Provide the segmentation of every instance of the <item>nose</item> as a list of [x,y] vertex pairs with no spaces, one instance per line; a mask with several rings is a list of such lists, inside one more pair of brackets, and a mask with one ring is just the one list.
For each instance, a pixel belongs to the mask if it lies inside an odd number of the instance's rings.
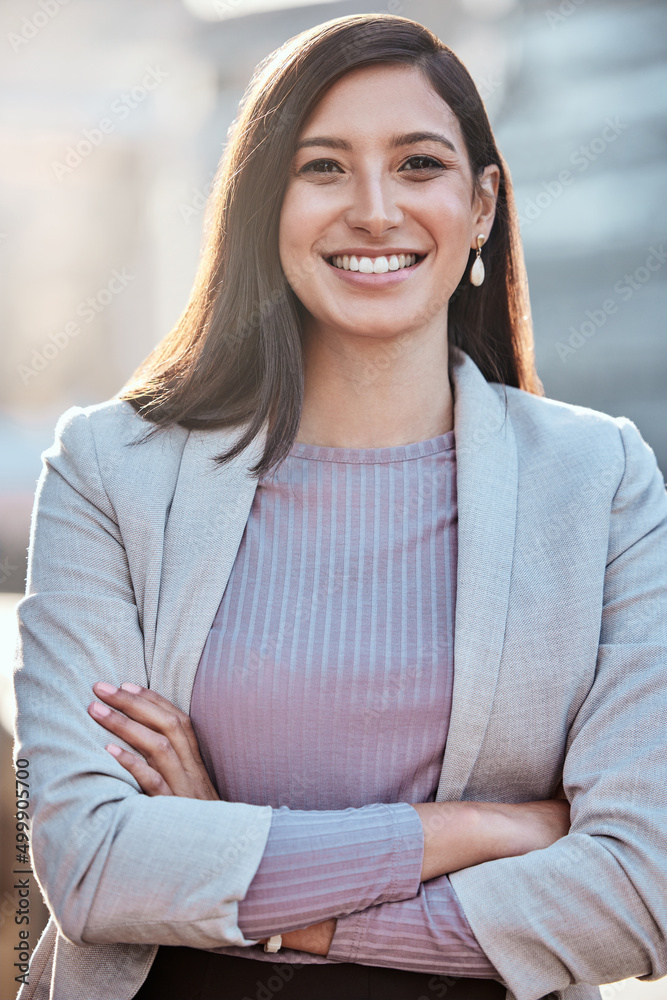
[[352,198],[345,214],[345,221],[350,228],[363,230],[373,237],[380,237],[388,230],[400,226],[403,220],[403,212],[397,202],[390,179],[384,176],[379,171],[357,177],[351,192]]

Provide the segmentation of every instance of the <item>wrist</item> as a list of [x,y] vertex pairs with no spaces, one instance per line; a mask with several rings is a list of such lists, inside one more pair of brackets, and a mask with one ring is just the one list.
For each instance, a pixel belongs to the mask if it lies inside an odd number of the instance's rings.
[[305,928],[299,929],[282,934],[283,947],[319,955],[325,957],[328,953],[335,931],[337,922],[335,917]]

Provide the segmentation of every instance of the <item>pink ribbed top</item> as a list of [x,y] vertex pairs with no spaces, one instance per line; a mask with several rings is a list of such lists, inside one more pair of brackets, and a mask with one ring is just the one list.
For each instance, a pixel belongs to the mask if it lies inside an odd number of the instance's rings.
[[[252,940],[338,916],[337,929],[327,958],[283,949],[280,960],[315,963],[342,961],[472,977],[499,977],[475,940],[447,876],[419,885],[424,846],[421,822],[409,803],[435,799],[451,712],[457,552],[456,456],[453,431],[421,442],[380,449],[331,448],[295,443],[273,476],[259,483],[236,560],[199,664],[190,710],[204,760],[222,798],[275,808],[265,853],[245,899],[239,903],[239,927]],[[275,961],[274,957],[255,947],[218,949],[224,953]]]

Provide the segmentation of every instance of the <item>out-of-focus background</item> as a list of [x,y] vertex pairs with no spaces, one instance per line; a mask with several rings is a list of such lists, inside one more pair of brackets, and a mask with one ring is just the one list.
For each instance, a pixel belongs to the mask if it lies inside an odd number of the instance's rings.
[[[24,587],[30,510],[42,452],[52,441],[55,421],[68,406],[97,403],[114,395],[143,357],[177,320],[186,302],[198,259],[205,198],[237,105],[255,64],[290,36],[323,20],[349,13],[383,11],[416,19],[432,28],[466,63],[480,90],[514,181],[531,290],[538,368],[548,396],[633,418],[667,473],[667,254],[667,200],[664,191],[667,8],[661,0],[385,0],[378,4],[336,0],[0,0],[0,338],[0,714],[3,852],[0,876],[0,1000],[14,998],[15,892],[12,887],[14,829],[11,760],[12,704],[10,686],[15,604]],[[667,997],[667,983],[628,982],[602,987],[602,997]],[[32,946],[46,913],[33,893]]]

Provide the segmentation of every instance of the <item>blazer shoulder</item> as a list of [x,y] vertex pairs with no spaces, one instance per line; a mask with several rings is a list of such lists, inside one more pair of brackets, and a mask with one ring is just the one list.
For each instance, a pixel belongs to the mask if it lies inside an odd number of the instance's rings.
[[665,486],[654,452],[632,420],[624,416],[616,417],[595,409],[532,394],[513,387],[505,387],[507,395],[508,410],[516,437],[520,460],[526,465],[540,465],[544,461],[557,467],[565,478],[598,479],[615,490],[626,477],[652,480]]
[[178,425],[164,428],[151,423],[140,416],[126,399],[113,398],[101,403],[83,407],[75,405],[63,413],[56,425],[54,443],[42,455],[45,465],[53,467],[75,487],[85,493],[97,488],[108,494],[137,489],[145,496],[152,491],[171,491],[190,431]]
[[616,417],[595,409],[529,393],[523,390],[507,386],[508,410],[518,437],[525,446],[542,447],[558,451],[569,451],[573,459],[579,454],[584,460],[591,455],[597,455],[607,461],[617,459],[623,467],[628,441],[641,444],[649,456],[655,461],[655,456],[634,423],[625,416]]
[[157,448],[161,452],[171,449],[181,451],[190,432],[180,425],[161,427],[143,418],[128,401],[116,397],[98,404],[71,407],[60,416],[55,429],[55,441],[47,456],[54,450],[71,447],[76,450],[77,446],[85,450],[92,445],[99,454],[121,449],[126,445],[144,444],[150,451]]
[[602,411],[576,404],[568,403],[545,396],[539,396],[511,386],[506,386],[509,407],[513,419],[546,435],[570,437],[591,434],[606,436],[618,441],[621,424],[630,422],[626,417],[614,417]]
[[156,425],[142,417],[126,399],[113,398],[103,402],[87,406],[72,406],[60,416],[56,426],[56,439],[73,438],[89,434],[99,443],[107,442],[112,446],[137,442],[143,439],[150,440],[154,431],[156,437],[163,436],[179,439],[187,437],[188,431],[180,426],[158,429]]

